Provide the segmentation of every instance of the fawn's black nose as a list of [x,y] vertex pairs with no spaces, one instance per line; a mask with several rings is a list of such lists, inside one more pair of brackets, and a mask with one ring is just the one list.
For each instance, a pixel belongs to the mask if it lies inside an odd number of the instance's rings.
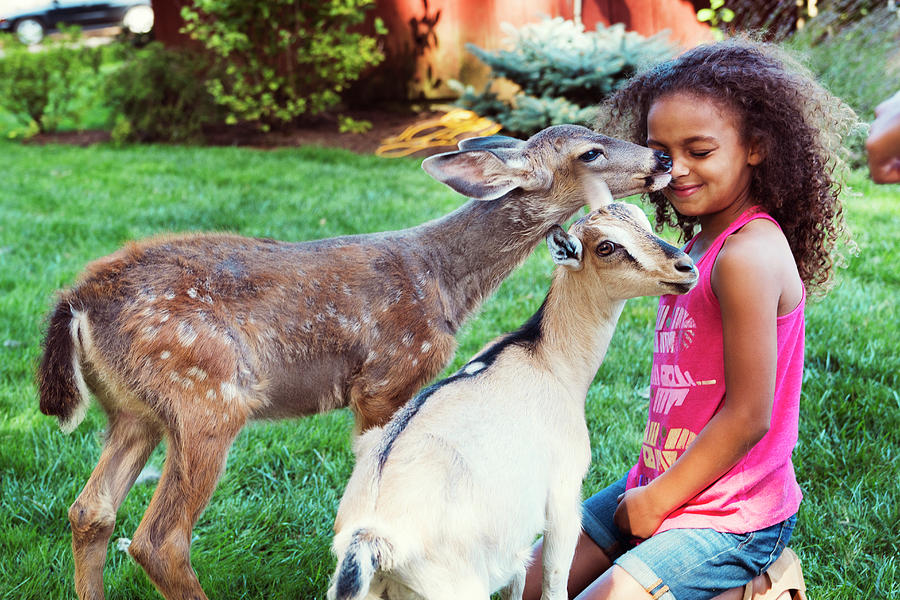
[[674,266],[677,271],[682,272],[690,272],[694,270],[694,264],[692,259],[688,256],[684,256],[677,261]]
[[664,152],[659,150],[655,151],[658,165],[667,172],[671,170],[673,165],[671,156]]

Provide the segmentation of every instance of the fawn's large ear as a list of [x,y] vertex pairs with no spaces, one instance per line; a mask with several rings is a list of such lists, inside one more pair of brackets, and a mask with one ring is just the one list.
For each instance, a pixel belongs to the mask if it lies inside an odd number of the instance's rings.
[[576,271],[581,269],[583,265],[583,246],[580,240],[576,237],[569,234],[558,225],[553,225],[546,235],[546,241],[552,258],[554,262],[567,268]]
[[467,138],[458,142],[458,148],[461,150],[484,150],[502,148],[515,148],[519,149],[525,146],[527,142],[513,137],[501,135],[492,135],[490,136],[483,136]]
[[493,200],[501,197],[518,187],[530,191],[549,187],[553,177],[543,169],[534,168],[533,164],[523,155],[518,146],[486,149],[462,150],[435,155],[425,159],[422,164],[422,168],[433,177],[463,195],[479,200]]

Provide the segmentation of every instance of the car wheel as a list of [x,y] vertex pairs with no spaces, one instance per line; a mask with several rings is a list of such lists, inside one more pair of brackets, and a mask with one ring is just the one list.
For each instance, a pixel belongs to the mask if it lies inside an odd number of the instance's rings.
[[16,23],[14,30],[18,38],[23,44],[32,45],[40,43],[44,37],[45,31],[43,24],[36,19],[30,18],[26,18]]
[[123,18],[123,27],[130,32],[136,34],[145,34],[150,32],[154,23],[154,12],[150,6],[139,5],[128,9]]

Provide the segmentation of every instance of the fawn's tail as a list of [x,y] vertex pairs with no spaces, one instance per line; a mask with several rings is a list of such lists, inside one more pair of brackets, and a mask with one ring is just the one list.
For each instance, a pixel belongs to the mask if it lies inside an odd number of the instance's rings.
[[87,326],[86,315],[73,309],[69,302],[63,299],[57,305],[55,310],[48,320],[47,332],[44,341],[44,352],[37,374],[41,413],[59,418],[61,430],[68,432],[74,430],[83,419],[89,402],[89,393],[82,375],[75,344],[81,340],[81,329]]
[[375,574],[378,570],[387,567],[391,561],[392,548],[389,542],[383,537],[375,533],[370,529],[358,529],[353,534],[345,552],[338,559],[338,565],[328,595],[328,600],[360,600],[366,597]]

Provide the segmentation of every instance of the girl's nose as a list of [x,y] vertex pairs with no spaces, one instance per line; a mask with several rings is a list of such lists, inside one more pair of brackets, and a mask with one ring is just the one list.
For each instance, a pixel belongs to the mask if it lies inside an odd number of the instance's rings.
[[673,179],[683,176],[689,173],[689,169],[686,164],[685,161],[675,156],[672,160],[672,167],[670,173]]

